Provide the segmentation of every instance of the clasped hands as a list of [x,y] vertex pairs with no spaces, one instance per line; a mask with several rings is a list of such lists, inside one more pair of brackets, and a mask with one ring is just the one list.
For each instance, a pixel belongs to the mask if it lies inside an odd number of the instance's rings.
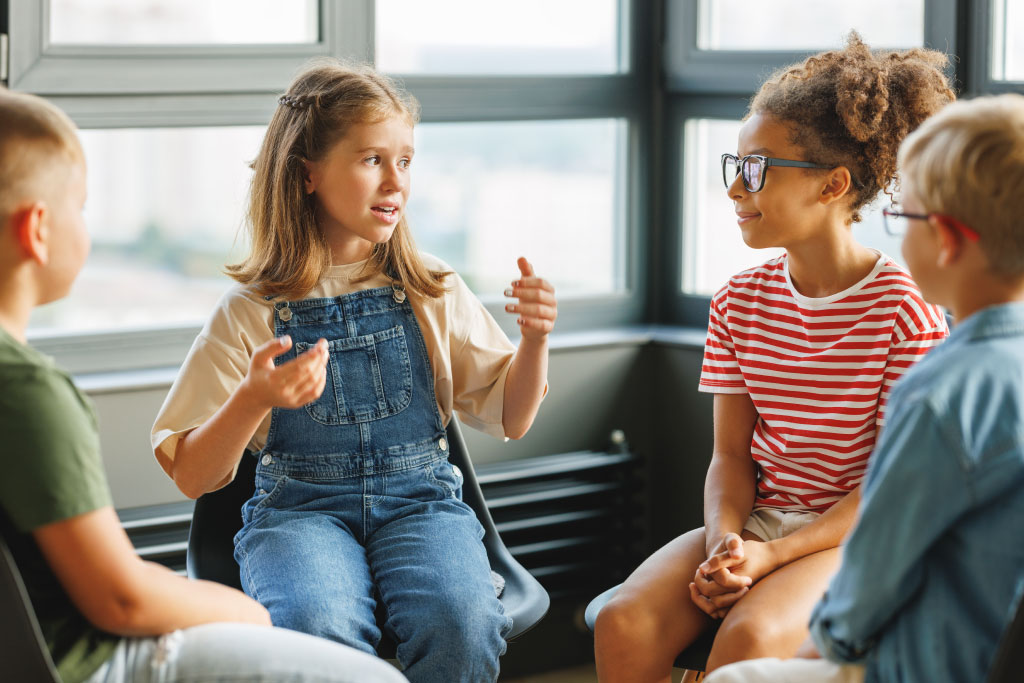
[[738,534],[728,533],[710,553],[708,558],[700,564],[689,587],[692,601],[703,611],[714,619],[723,619],[728,612],[750,589],[753,584],[779,566],[779,561],[771,543],[752,540],[743,540]]

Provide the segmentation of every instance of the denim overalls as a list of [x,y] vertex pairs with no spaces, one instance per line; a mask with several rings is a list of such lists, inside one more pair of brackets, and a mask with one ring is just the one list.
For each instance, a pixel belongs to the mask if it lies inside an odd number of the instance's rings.
[[330,298],[275,302],[275,336],[290,335],[294,346],[275,362],[285,362],[325,338],[330,343],[326,385],[320,399],[296,410],[274,408],[265,447],[257,455],[256,493],[242,508],[243,525],[234,542],[244,590],[268,609],[275,625],[331,639],[372,653],[381,636],[374,614],[377,595],[384,607],[384,627],[397,641],[397,657],[412,682],[494,681],[498,675],[498,657],[506,651],[503,636],[511,626],[494,591],[479,522],[461,498],[461,476],[448,462],[448,447],[435,396],[433,374],[423,337],[404,290],[385,286]]

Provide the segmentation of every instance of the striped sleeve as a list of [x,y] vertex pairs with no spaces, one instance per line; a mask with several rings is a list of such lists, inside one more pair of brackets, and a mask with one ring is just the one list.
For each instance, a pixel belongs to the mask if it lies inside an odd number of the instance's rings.
[[898,309],[894,329],[894,340],[888,351],[876,416],[876,428],[880,429],[884,426],[887,400],[893,386],[904,374],[932,348],[942,342],[948,336],[949,331],[944,314],[936,307],[926,303],[918,296],[907,295]]
[[711,301],[708,331],[706,340],[701,374],[698,389],[703,392],[714,393],[749,394],[746,384],[743,379],[735,353],[735,348],[728,327],[727,317],[723,311],[728,291],[728,286],[720,291]]

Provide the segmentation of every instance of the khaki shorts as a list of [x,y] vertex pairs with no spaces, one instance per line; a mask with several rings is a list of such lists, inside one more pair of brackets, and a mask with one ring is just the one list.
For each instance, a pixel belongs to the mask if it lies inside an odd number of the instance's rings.
[[781,510],[773,508],[755,508],[745,524],[744,529],[754,534],[763,541],[771,541],[789,535],[812,522],[819,517],[821,513],[806,511],[797,511]]

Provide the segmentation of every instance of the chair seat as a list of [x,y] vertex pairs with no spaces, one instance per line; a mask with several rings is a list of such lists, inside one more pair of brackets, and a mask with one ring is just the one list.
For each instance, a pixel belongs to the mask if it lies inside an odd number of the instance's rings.
[[[699,671],[704,671],[718,627],[717,622],[714,626],[706,631],[687,648],[677,655],[674,665],[678,668]],[[620,584],[601,593],[590,602],[585,610],[584,619],[589,630],[593,632],[598,614],[603,607],[620,588]]]

